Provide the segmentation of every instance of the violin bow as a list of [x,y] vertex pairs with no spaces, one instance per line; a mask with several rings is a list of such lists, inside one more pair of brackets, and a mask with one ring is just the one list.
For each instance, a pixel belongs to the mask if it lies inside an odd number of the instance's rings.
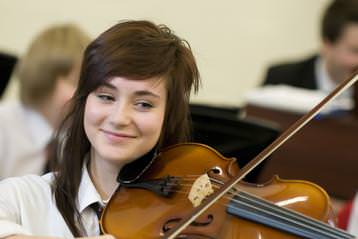
[[309,122],[313,118],[322,110],[325,105],[332,101],[344,91],[355,83],[358,79],[358,70],[348,78],[342,82],[328,95],[311,110],[299,119],[286,130],[276,139],[267,147],[262,151],[239,171],[238,175],[231,179],[218,190],[207,198],[205,201],[193,210],[192,214],[185,217],[175,226],[164,235],[164,238],[169,239],[174,239],[188,226],[196,219],[206,210],[227,193],[231,189],[238,183],[250,172],[261,163],[270,155],[284,143],[289,139]]

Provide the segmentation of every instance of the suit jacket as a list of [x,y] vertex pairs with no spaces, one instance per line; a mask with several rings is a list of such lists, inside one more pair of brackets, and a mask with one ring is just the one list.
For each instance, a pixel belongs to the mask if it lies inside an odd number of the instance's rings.
[[283,84],[292,86],[297,87],[309,89],[313,89],[313,90],[318,88],[315,73],[315,62],[318,56],[316,55],[302,61],[282,64],[272,66],[268,69],[267,74],[264,80],[263,85],[272,85]]

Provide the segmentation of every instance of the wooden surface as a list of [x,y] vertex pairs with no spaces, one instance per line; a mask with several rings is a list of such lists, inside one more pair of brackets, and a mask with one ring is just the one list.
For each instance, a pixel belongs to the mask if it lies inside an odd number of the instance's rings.
[[[310,122],[294,136],[269,157],[259,177],[259,182],[263,182],[269,180],[274,174],[278,174],[281,178],[290,179],[299,179],[308,180],[321,186],[332,196],[343,199],[351,199],[358,188],[358,120],[347,114],[346,115],[326,117],[317,117]],[[245,108],[247,118],[252,117],[275,122],[284,130],[299,118],[302,115],[250,105]]]

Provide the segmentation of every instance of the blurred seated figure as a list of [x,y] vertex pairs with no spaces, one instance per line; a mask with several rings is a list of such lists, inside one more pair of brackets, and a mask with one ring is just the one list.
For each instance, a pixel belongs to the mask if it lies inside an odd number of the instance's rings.
[[[273,66],[269,68],[263,83],[265,85],[277,85],[282,84],[312,90],[319,90],[326,94],[330,92],[343,80],[349,77],[354,71],[358,69],[358,0],[333,0],[324,13],[321,24],[321,48],[319,54],[310,57],[296,62],[290,62]],[[339,98],[347,98],[352,99],[353,89],[347,89]],[[342,104],[346,107],[346,102]]]
[[8,53],[0,52],[0,99],[9,81],[15,65],[17,61],[17,57]]
[[[247,115],[277,122],[282,129],[287,129],[303,115],[308,112],[339,84],[350,76],[358,67],[358,0],[332,0],[323,14],[321,25],[321,45],[319,54],[300,61],[287,63],[270,67],[264,80],[263,86],[250,93],[248,97],[248,103],[245,109]],[[271,160],[265,166],[261,173],[260,180],[269,178],[276,174],[283,178],[301,179],[313,182],[323,187],[330,195],[342,200],[350,200],[358,188],[358,182],[356,178],[358,166],[356,141],[358,130],[358,122],[356,117],[352,117],[351,110],[358,110],[356,85],[345,91],[332,102],[325,106],[321,112],[296,134],[271,155]],[[340,185],[345,182],[344,188]]]
[[26,174],[42,174],[46,164],[46,148],[49,142],[53,132],[57,127],[61,119],[64,114],[66,102],[71,98],[77,85],[82,57],[84,50],[90,41],[90,37],[75,25],[71,24],[62,24],[53,26],[45,30],[35,37],[24,56],[20,59],[15,69],[15,76],[19,82],[19,100],[6,101],[0,104],[0,179],[11,176],[18,176]]

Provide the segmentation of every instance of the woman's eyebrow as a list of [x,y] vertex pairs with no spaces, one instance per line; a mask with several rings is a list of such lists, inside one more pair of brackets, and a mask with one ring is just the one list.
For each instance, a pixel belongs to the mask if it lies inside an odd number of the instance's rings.
[[[137,90],[139,91],[135,91],[134,94],[136,96],[151,96],[157,98],[161,98],[160,95],[153,92],[149,90]],[[99,87],[107,87],[111,89],[116,90],[117,88],[117,87],[109,82],[105,82]]]
[[136,91],[135,94],[137,96],[152,96],[156,98],[161,98],[160,95],[157,94],[153,92],[145,90],[139,90],[141,91]]
[[109,82],[105,82],[99,87],[107,87],[111,89],[117,89],[117,87]]

